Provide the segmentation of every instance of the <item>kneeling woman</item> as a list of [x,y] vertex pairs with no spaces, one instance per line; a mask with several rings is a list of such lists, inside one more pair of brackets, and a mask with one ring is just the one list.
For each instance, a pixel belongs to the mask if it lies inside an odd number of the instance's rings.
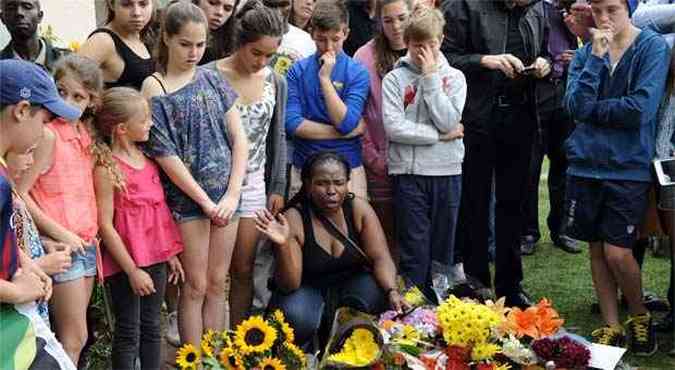
[[402,299],[396,289],[396,269],[388,250],[384,233],[376,215],[368,203],[348,192],[347,185],[350,175],[350,164],[343,158],[333,153],[321,152],[307,160],[302,170],[302,188],[289,203],[286,211],[275,219],[267,210],[258,212],[257,227],[275,243],[276,265],[276,290],[270,303],[272,307],[281,309],[294,328],[298,345],[306,344],[318,329],[323,318],[329,319],[335,308],[346,306],[365,312],[376,314],[386,309],[388,305],[394,310],[401,310]]

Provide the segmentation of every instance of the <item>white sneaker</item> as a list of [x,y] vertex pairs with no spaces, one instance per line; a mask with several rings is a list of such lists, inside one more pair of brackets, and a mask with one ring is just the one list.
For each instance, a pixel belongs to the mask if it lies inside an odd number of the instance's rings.
[[180,346],[181,343],[177,325],[177,312],[175,311],[168,314],[168,324],[167,330],[165,334],[165,338],[168,343],[176,347]]

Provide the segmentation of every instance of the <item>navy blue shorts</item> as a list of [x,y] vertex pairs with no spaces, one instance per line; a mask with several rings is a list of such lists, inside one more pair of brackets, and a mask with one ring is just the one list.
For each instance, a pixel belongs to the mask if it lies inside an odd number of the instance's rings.
[[638,229],[644,218],[648,205],[648,194],[650,187],[650,183],[644,182],[621,180],[601,180],[572,176],[568,176],[566,190],[564,229],[564,234],[579,240],[590,242],[603,242],[625,248],[632,248],[637,237]]

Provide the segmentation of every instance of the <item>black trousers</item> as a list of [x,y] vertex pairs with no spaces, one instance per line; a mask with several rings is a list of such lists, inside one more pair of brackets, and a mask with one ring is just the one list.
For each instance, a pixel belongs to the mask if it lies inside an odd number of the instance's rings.
[[562,107],[562,100],[565,92],[564,81],[557,84],[549,83],[540,86],[540,90],[546,99],[540,107],[539,114],[541,129],[537,138],[533,143],[527,197],[525,204],[525,221],[522,236],[532,236],[538,241],[541,236],[539,228],[539,187],[542,163],[545,154],[549,159],[549,170],[547,183],[549,194],[550,211],[547,217],[547,223],[552,240],[560,235],[564,210],[566,175],[568,165],[565,151],[563,147],[565,141],[573,131],[573,123],[569,116]]
[[159,263],[142,269],[152,277],[156,293],[141,297],[134,294],[127,275],[123,271],[108,278],[107,283],[110,290],[115,318],[115,331],[113,336],[112,353],[112,369],[134,369],[136,358],[140,359],[141,369],[145,370],[160,369],[161,365],[161,342],[160,311],[164,296],[167,274],[167,268],[166,263]]
[[506,296],[516,294],[519,290],[523,275],[520,250],[520,237],[523,221],[523,203],[526,195],[533,141],[536,130],[536,117],[533,103],[500,107],[495,105],[489,122],[484,123],[488,129],[480,132],[470,129],[466,130],[464,139],[465,147],[465,160],[463,164],[463,181],[457,242],[457,247],[463,255],[464,269],[469,276],[479,279],[485,286],[491,286],[488,252],[488,222],[493,172],[495,180],[495,222],[496,246],[494,286],[497,296]]

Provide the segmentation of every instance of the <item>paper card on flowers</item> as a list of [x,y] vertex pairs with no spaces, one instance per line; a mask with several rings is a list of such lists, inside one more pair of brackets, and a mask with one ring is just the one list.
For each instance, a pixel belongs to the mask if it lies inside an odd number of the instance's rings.
[[591,358],[589,362],[589,367],[605,370],[614,370],[627,349],[618,347],[592,343],[589,347],[591,354]]

